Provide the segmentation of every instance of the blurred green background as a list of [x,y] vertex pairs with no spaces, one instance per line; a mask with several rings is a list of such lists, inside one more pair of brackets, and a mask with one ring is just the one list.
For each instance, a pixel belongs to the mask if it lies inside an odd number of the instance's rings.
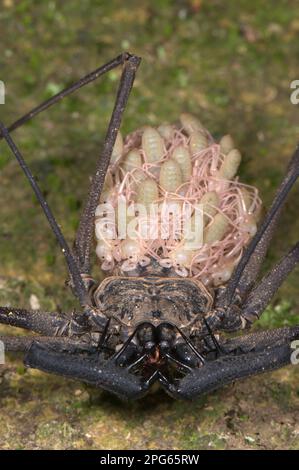
[[[243,155],[241,174],[243,180],[259,187],[265,206],[269,204],[298,139],[299,131],[298,107],[290,102],[290,82],[299,78],[299,23],[298,2],[294,0],[237,0],[226,2],[220,0],[72,1],[2,0],[0,11],[0,78],[6,85],[6,104],[0,106],[0,118],[8,125],[36,105],[120,53],[127,50],[141,56],[142,61],[122,126],[124,134],[146,124],[155,125],[165,121],[175,121],[183,110],[197,115],[215,137],[231,132]],[[299,368],[294,367],[232,385],[190,404],[174,402],[161,392],[135,404],[124,404],[105,394],[74,382],[23,369],[21,358],[12,358],[0,371],[0,448],[120,448],[212,449],[217,448],[299,448]],[[119,73],[119,69],[85,87],[14,132],[14,137],[25,155],[66,235],[71,242],[105,130],[112,109]],[[28,185],[4,144],[0,141],[0,304],[28,306],[36,303],[46,310],[63,309],[70,310],[77,306],[64,285],[66,273],[63,259]],[[298,323],[299,298],[298,293],[299,273],[298,269],[288,279],[258,325],[266,328]],[[288,200],[265,267],[277,260],[299,236],[299,194],[297,186]],[[1,332],[11,331],[3,326]]]

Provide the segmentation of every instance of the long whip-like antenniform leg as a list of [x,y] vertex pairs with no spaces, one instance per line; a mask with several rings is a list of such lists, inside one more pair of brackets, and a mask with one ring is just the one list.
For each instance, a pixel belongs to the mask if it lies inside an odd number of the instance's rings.
[[232,302],[237,289],[243,296],[251,287],[256,278],[272,237],[272,235],[281,208],[284,203],[287,196],[299,176],[299,147],[297,147],[289,165],[287,173],[281,184],[270,208],[265,218],[254,237],[249,244],[234,272],[227,286],[220,296],[217,307],[228,307]]
[[27,165],[21,153],[14,142],[5,126],[0,121],[0,129],[6,141],[17,160],[29,182],[41,206],[53,232],[61,248],[67,263],[71,277],[74,291],[82,306],[88,305],[88,297],[86,289],[81,276],[77,262],[72,253],[53,214],[46,201],[31,171]]
[[110,159],[122,118],[135,77],[136,71],[140,63],[141,59],[135,56],[128,56],[127,60],[125,61],[115,104],[105,139],[102,152],[97,165],[95,174],[92,179],[91,185],[84,210],[81,216],[80,222],[75,243],[75,250],[80,263],[82,273],[90,274],[90,253],[93,236],[95,211],[99,201]]
[[285,256],[281,258],[279,262],[252,288],[242,300],[240,305],[231,305],[227,307],[225,321],[222,325],[222,329],[229,331],[235,331],[240,328],[249,327],[254,321],[258,320],[265,309],[272,299],[276,292],[284,281],[296,266],[299,262],[299,242],[293,246]]
[[[10,132],[18,128],[31,119],[43,111],[47,109],[67,96],[71,94],[82,87],[90,83],[106,73],[124,63],[126,59],[131,55],[127,53],[123,53],[118,56],[107,63],[88,74],[79,80],[55,95],[34,108],[9,126],[8,127],[9,132]],[[0,131],[0,139],[4,138]]]

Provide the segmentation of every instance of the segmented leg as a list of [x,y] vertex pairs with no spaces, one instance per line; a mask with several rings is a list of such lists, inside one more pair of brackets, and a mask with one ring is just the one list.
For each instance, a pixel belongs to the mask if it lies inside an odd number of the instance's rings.
[[124,368],[115,365],[114,361],[106,361],[100,358],[98,354],[86,356],[74,355],[68,352],[58,352],[43,344],[34,341],[28,351],[25,358],[25,365],[32,368],[37,368],[45,372],[57,374],[74,379],[80,380],[101,388],[110,392],[124,399],[136,399],[144,395],[149,387],[150,383],[142,383],[140,379],[129,372]]
[[27,352],[31,346],[34,341],[36,341],[56,350],[66,350],[73,353],[84,352],[92,352],[93,348],[89,345],[85,343],[72,340],[68,338],[58,338],[43,336],[0,336],[0,342],[4,344],[4,352]]
[[[92,225],[94,212],[98,198],[100,194],[108,164],[122,116],[134,79],[136,70],[141,59],[128,53],[124,53],[100,67],[38,106],[17,120],[6,129],[3,123],[0,127],[0,139],[4,137],[21,166],[33,189],[40,203],[52,229],[61,247],[67,262],[71,278],[74,291],[83,307],[89,304],[84,274],[82,278],[81,273],[85,274],[90,272],[89,265],[90,246],[92,238]],[[93,179],[88,199],[85,210],[82,216],[75,245],[76,247],[76,253],[80,261],[75,260],[52,213],[47,204],[32,174],[24,161],[23,157],[10,136],[9,132],[19,127],[38,114],[64,98],[65,97],[121,64],[124,64],[124,72],[123,72],[115,106],[106,137],[102,156],[97,168],[96,174]]]
[[270,302],[272,298],[280,286],[297,264],[299,261],[299,243],[297,243],[274,267],[270,272],[263,277],[263,278],[251,292],[242,306],[242,316],[246,318],[250,322],[257,320],[261,315],[266,307]]
[[210,328],[215,331],[217,329],[231,332],[239,330],[250,326],[254,321],[258,320],[265,309],[272,299],[278,289],[295,267],[299,261],[299,241],[262,279],[250,292],[247,297],[237,304],[230,305],[223,310],[221,308],[213,312],[212,316],[207,319]]
[[80,268],[82,273],[90,274],[90,253],[93,239],[94,225],[94,219],[95,211],[99,201],[110,159],[122,118],[135,77],[136,71],[140,63],[141,59],[135,56],[128,56],[127,60],[125,61],[115,104],[104,143],[102,152],[97,164],[96,171],[92,179],[91,185],[85,207],[82,213],[75,242],[75,251],[80,263]]
[[221,346],[222,350],[227,354],[231,352],[240,350],[245,353],[246,352],[254,351],[258,352],[263,350],[274,345],[278,345],[286,342],[290,342],[296,339],[299,335],[299,326],[294,327],[285,327],[268,330],[258,331],[251,333],[227,339],[221,342]]
[[265,218],[254,237],[249,244],[234,272],[226,288],[221,293],[217,302],[217,307],[227,307],[232,304],[234,297],[237,292],[243,296],[249,291],[256,279],[268,248],[279,214],[287,196],[293,186],[299,175],[299,150],[298,146],[289,164],[287,173],[281,184],[270,208]]
[[80,326],[74,323],[69,316],[59,313],[48,313],[37,311],[6,307],[0,307],[0,323],[30,330],[37,333],[48,336],[57,336],[55,335],[65,336],[69,334],[72,327],[73,327],[74,331],[80,331]]
[[[277,369],[290,363],[293,350],[291,346],[292,341],[299,339],[299,326],[293,328],[276,330],[265,332],[261,335],[259,333],[250,335],[244,343],[251,346],[251,351],[244,353],[238,351],[242,343],[242,337],[239,345],[238,340],[234,340],[235,355],[232,350],[215,360],[210,362],[206,362],[202,367],[195,369],[184,377],[177,385],[169,382],[165,377],[160,376],[159,380],[161,384],[170,395],[179,399],[194,399],[205,393],[210,392],[239,379],[273,370]],[[225,346],[229,349],[229,343]]]
[[261,239],[256,246],[240,278],[237,289],[240,297],[244,298],[251,289],[255,283],[260,270],[265,258],[272,239],[281,214],[283,208],[283,204],[277,211]]
[[85,306],[88,305],[88,294],[81,276],[79,266],[70,249],[55,218],[44,197],[31,171],[27,165],[21,153],[14,142],[5,126],[0,121],[0,129],[2,134],[22,169],[32,188],[42,208],[52,230],[62,250],[71,276],[73,289],[80,302],[81,306]]
[[[10,132],[18,128],[31,119],[43,111],[47,109],[67,96],[71,94],[82,87],[90,83],[106,73],[124,63],[126,59],[131,55],[127,53],[123,53],[118,56],[107,63],[88,74],[60,92],[56,94],[33,109],[17,120],[8,127],[8,131]],[[3,137],[2,133],[0,133],[0,139],[4,138]]]

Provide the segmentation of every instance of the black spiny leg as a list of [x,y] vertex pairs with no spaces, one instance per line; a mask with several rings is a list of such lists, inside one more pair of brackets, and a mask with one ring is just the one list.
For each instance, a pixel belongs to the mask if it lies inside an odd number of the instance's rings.
[[[2,125],[0,128],[0,139],[5,138],[20,164],[35,192],[53,231],[61,247],[66,259],[72,280],[74,291],[82,306],[88,305],[88,298],[86,290],[87,285],[85,275],[90,270],[84,269],[84,264],[88,266],[87,258],[89,258],[89,249],[85,247],[90,245],[92,236],[91,221],[93,217],[92,210],[93,203],[101,192],[102,182],[99,189],[99,178],[104,180],[103,171],[105,174],[108,164],[127,99],[134,80],[135,72],[140,62],[139,58],[128,53],[123,53],[66,88],[30,111],[13,123],[7,129]],[[16,129],[43,111],[47,109],[67,96],[84,86],[99,78],[99,77],[120,65],[124,65],[124,69],[113,114],[106,137],[101,161],[98,165],[97,172],[93,180],[90,195],[86,209],[83,214],[78,233],[76,246],[81,245],[76,253],[80,260],[74,260],[73,256],[60,230],[29,169],[25,163],[23,158],[10,136],[9,132]],[[86,229],[89,233],[88,243],[83,248]],[[81,277],[80,272],[83,273]]]
[[251,323],[259,318],[269,303],[280,286],[292,271],[299,261],[299,241],[274,267],[270,272],[266,274],[253,290],[249,294],[242,306],[242,316]]
[[[283,328],[266,332],[254,333],[245,337],[238,338],[225,342],[223,349],[230,352],[226,355],[222,356],[214,361],[207,362],[201,367],[195,369],[176,384],[171,383],[160,375],[160,383],[171,396],[178,399],[184,399],[191,400],[196,398],[205,393],[210,392],[239,379],[273,370],[277,369],[290,363],[293,350],[291,346],[292,341],[299,339],[299,326],[291,328]],[[247,352],[242,352],[246,347],[250,350]]]
[[[246,250],[233,275],[227,287],[223,290],[218,298],[217,307],[222,311],[224,324],[223,329],[228,331],[233,329],[242,320],[248,324],[259,318],[265,308],[269,303],[278,288],[299,261],[299,242],[294,246],[261,281],[256,287],[252,288],[268,247],[284,201],[299,175],[299,149],[297,148],[288,168],[287,173],[262,224]],[[277,369],[290,363],[293,350],[292,341],[299,339],[299,326],[259,332],[225,341],[222,345],[222,355],[216,360],[207,362],[187,375],[177,384],[169,383],[164,377],[160,377],[160,381],[169,394],[177,398],[193,399],[202,394],[209,392],[233,381],[253,375]],[[234,306],[235,301],[240,302]]]
[[239,293],[243,299],[255,282],[269,245],[282,208],[286,198],[297,179],[299,175],[299,149],[298,146],[289,164],[287,172],[279,188],[271,206],[266,216],[253,239],[252,239],[235,270],[226,288],[221,293],[217,302],[217,307],[223,308],[233,304],[235,294]]
[[235,331],[245,326],[250,326],[254,321],[258,320],[267,306],[271,301],[276,292],[284,281],[296,266],[299,261],[299,241],[262,279],[247,295],[240,306],[236,306],[232,305],[226,308],[224,320],[222,325],[222,329],[228,331]]
[[296,245],[266,277],[262,281],[261,287],[258,286],[253,289],[257,277],[264,259],[280,214],[284,203],[288,194],[299,176],[299,149],[298,146],[288,166],[287,172],[279,188],[272,204],[263,222],[255,235],[249,244],[245,252],[235,270],[227,286],[219,291],[215,304],[216,308],[215,315],[208,320],[213,330],[221,329],[227,331],[236,331],[250,325],[253,321],[259,317],[263,310],[283,281],[295,266],[298,261],[298,246]]
[[97,354],[83,355],[74,355],[68,352],[58,352],[47,345],[36,342],[34,342],[27,353],[25,360],[25,365],[32,368],[37,368],[46,372],[57,374],[74,379],[81,380],[95,386],[106,390],[114,394],[123,399],[135,399],[139,398],[145,394],[151,384],[144,383],[137,377],[124,368],[117,366],[113,360],[101,360]]
[[104,183],[105,178],[118,130],[119,130],[122,118],[135,77],[136,72],[141,60],[140,58],[132,55],[127,55],[122,74],[115,104],[110,122],[108,128],[103,147],[102,152],[97,164],[96,171],[93,177],[85,207],[82,213],[75,243],[75,251],[80,264],[81,273],[90,274],[90,253],[93,239],[94,225],[94,214],[97,207]]
[[[222,355],[214,361],[207,361],[200,367],[188,374],[177,384],[170,383],[165,377],[160,376],[159,380],[161,384],[172,397],[183,399],[194,399],[202,394],[210,392],[234,381],[239,379],[277,369],[290,363],[293,351],[292,342],[299,339],[299,324],[298,326],[267,331],[258,332],[228,340],[220,344]],[[250,323],[259,317],[281,284],[299,261],[299,243],[297,243],[251,292],[243,305],[241,313]]]
[[[0,122],[0,139],[4,138],[21,167],[32,187],[61,248],[68,266],[74,292],[78,298],[82,307],[87,311],[90,306],[87,289],[90,281],[89,277],[90,269],[90,249],[93,232],[93,222],[95,210],[99,199],[115,141],[122,117],[134,80],[136,71],[141,59],[125,52],[35,108],[7,128]],[[40,189],[22,155],[9,133],[63,98],[121,64],[124,67],[113,112],[104,143],[104,148],[93,178],[86,206],[82,215],[75,245],[76,257],[74,257]],[[31,367],[35,367],[45,371],[80,379],[103,388],[124,398],[136,398],[146,392],[151,383],[144,383],[124,369],[120,368],[112,361],[105,361],[100,358],[97,349],[84,342],[84,334],[80,342],[80,335],[85,332],[84,313],[76,317],[70,317],[53,314],[44,314],[34,311],[27,311],[22,309],[0,308],[0,323],[7,324],[28,329],[47,336],[37,337],[5,337],[0,339],[8,351],[27,351],[26,364]],[[75,340],[69,339],[69,335],[76,336]]]
[[[89,259],[93,228],[93,219],[96,206],[99,198],[115,140],[121,121],[122,115],[126,105],[140,59],[125,52],[109,62],[35,108],[7,128],[0,122],[0,138],[4,138],[21,167],[31,185],[65,257],[71,278],[74,292],[78,298],[82,307],[86,309],[90,302],[87,290],[90,279],[86,279],[86,274],[90,273]],[[76,245],[77,258],[74,257],[53,214],[20,151],[8,132],[17,128],[38,114],[73,92],[121,64],[125,64],[114,109],[106,137],[103,152],[93,179],[88,200],[79,227]],[[85,313],[76,316],[79,323],[85,324]],[[33,316],[29,316],[27,324],[25,319],[20,323],[29,325]],[[3,317],[5,317],[5,309],[1,309]],[[14,314],[10,311],[10,316],[15,318]],[[16,321],[20,321],[19,315]]]
[[[23,116],[17,120],[8,127],[9,132],[10,132],[20,127],[27,122],[37,115],[50,107],[63,99],[74,92],[97,79],[104,74],[119,66],[125,62],[125,61],[131,55],[127,53],[123,53],[118,56],[107,63],[96,69],[79,80],[34,108]],[[0,132],[0,140],[4,137]]]
[[72,333],[77,334],[83,333],[84,331],[83,327],[76,323],[74,318],[68,315],[59,313],[50,313],[33,310],[28,310],[16,308],[4,307],[0,307],[0,323],[26,329],[47,336],[66,336]]
[[94,348],[86,343],[81,342],[77,340],[72,340],[68,338],[64,337],[63,338],[46,336],[0,336],[0,341],[4,346],[4,352],[27,352],[30,348],[33,342],[37,342],[45,345],[58,351],[67,351],[73,353],[88,352],[92,352]]
[[80,302],[81,306],[85,307],[88,303],[88,295],[80,273],[79,266],[70,249],[56,220],[43,195],[31,171],[27,165],[20,151],[17,147],[10,135],[6,127],[0,122],[0,129],[3,136],[22,169],[32,188],[40,204],[52,230],[62,250],[72,279],[73,289]]

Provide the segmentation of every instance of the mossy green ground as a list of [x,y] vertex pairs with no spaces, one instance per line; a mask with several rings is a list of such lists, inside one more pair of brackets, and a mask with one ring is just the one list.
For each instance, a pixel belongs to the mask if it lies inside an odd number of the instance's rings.
[[[43,100],[124,50],[141,55],[143,59],[123,124],[124,133],[145,124],[155,125],[165,120],[175,121],[182,110],[196,113],[215,137],[231,132],[244,156],[241,173],[243,179],[259,188],[266,207],[271,200],[289,157],[298,141],[299,125],[298,107],[290,103],[290,82],[299,78],[299,27],[298,4],[295,0],[181,1],[95,1],[85,0],[65,2],[26,0],[2,0],[0,12],[1,53],[0,58],[0,79],[6,83],[6,104],[0,106],[1,119],[8,124]],[[191,404],[175,402],[162,393],[133,404],[121,403],[106,394],[76,383],[35,371],[25,370],[20,357],[9,357],[6,365],[1,368],[0,389],[0,448],[4,449],[169,448],[173,449],[254,448],[299,448],[299,367],[291,367],[233,385]],[[67,237],[71,242],[88,184],[88,177],[93,170],[113,102],[119,70],[80,91],[15,132],[14,136],[32,167]],[[62,257],[26,181],[2,142],[0,148],[0,250],[1,255],[0,304],[29,306],[34,293],[43,309],[69,310],[77,306],[63,284],[66,274]],[[261,322],[263,328],[298,323],[299,300],[298,295],[299,273],[298,268],[282,287]],[[266,264],[276,261],[299,237],[299,195],[297,186],[289,198]]]

